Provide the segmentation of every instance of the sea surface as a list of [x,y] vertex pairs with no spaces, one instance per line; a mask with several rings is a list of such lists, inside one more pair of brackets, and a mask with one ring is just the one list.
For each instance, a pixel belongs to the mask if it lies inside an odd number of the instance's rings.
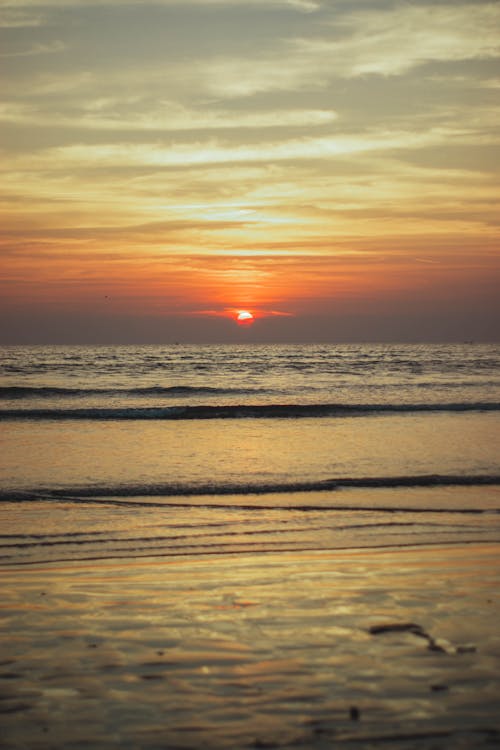
[[500,542],[500,345],[466,344],[450,345],[226,345],[1,347],[0,359],[0,566],[31,566],[46,563],[162,557],[169,558],[269,553],[489,543]]

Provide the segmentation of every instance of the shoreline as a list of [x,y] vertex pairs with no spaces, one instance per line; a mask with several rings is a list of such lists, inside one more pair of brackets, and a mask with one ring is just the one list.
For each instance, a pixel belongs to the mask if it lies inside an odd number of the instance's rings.
[[161,560],[152,556],[142,560],[43,564],[40,568],[3,569],[3,618],[0,634],[0,708],[4,730],[3,748],[171,748],[332,747],[376,747],[390,741],[397,747],[481,747],[499,741],[498,696],[500,692],[500,635],[497,624],[500,611],[500,544],[476,544],[431,547],[270,553]]

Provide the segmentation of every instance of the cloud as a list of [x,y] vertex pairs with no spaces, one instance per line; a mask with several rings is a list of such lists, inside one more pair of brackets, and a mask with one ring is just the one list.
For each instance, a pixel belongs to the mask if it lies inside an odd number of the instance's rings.
[[0,58],[29,57],[33,56],[58,53],[66,50],[66,45],[62,42],[57,40],[46,44],[35,44],[30,47],[14,52],[0,52]]
[[[219,309],[210,309],[212,310],[200,309],[187,312],[188,315],[196,316],[222,317],[234,319],[238,314],[241,311],[240,308],[226,308]],[[295,317],[295,313],[263,308],[256,308],[252,305],[252,314],[255,319],[274,317]]]
[[174,167],[181,168],[199,165],[214,165],[234,163],[324,159],[368,152],[392,151],[405,148],[412,148],[449,142],[452,137],[457,141],[462,137],[467,138],[467,133],[457,127],[454,131],[449,128],[430,128],[423,132],[382,130],[350,135],[342,134],[322,137],[284,138],[274,141],[249,144],[228,145],[216,140],[206,140],[193,143],[176,144],[166,147],[152,143],[112,143],[92,145],[78,144],[48,149],[24,156],[11,156],[11,167],[38,169],[57,164],[59,168],[98,167],[151,166],[159,168]]
[[[214,95],[231,97],[248,96],[264,92],[326,88],[334,78],[351,78],[369,75],[391,76],[404,74],[416,67],[431,62],[448,62],[496,58],[500,56],[500,3],[431,6],[405,5],[389,9],[355,11],[342,15],[326,24],[330,33],[307,38],[282,40],[283,48],[277,56],[257,59],[221,57],[206,64],[199,72],[207,87]],[[283,54],[287,64],[283,66]]]
[[35,14],[31,12],[9,7],[0,8],[0,28],[19,28],[38,27],[44,24],[44,16],[38,13]]
[[325,109],[305,110],[272,109],[267,111],[244,112],[232,110],[196,110],[172,101],[156,103],[152,106],[149,102],[143,102],[142,97],[138,96],[126,98],[105,98],[70,102],[71,116],[63,111],[65,103],[61,101],[60,110],[53,108],[46,111],[32,103],[0,103],[0,121],[13,123],[83,130],[87,129],[111,131],[160,131],[164,132],[202,130],[253,129],[313,127],[332,123],[338,117],[334,111]]
[[[56,9],[82,7],[92,7],[135,6],[139,4],[138,0],[8,0],[3,11],[13,14],[16,8],[27,9],[41,7],[49,9]],[[215,7],[248,6],[248,0],[148,0],[143,5],[172,7],[189,6],[211,6]],[[260,5],[268,7],[287,7],[305,12],[312,12],[320,9],[321,3],[315,0],[252,0],[252,5]]]
[[[304,42],[304,48],[325,54],[331,53],[331,62],[349,75],[363,75],[369,73],[388,75],[404,73],[411,68],[427,62],[438,62],[493,58],[500,55],[500,38],[498,34],[500,19],[500,5],[496,3],[476,4],[467,3],[454,5],[438,4],[430,6],[402,5],[388,12],[366,11],[355,12],[340,22],[340,26],[353,32],[351,38],[333,44],[325,43],[315,49],[314,43]],[[343,52],[349,53],[348,66],[336,56],[342,57]]]

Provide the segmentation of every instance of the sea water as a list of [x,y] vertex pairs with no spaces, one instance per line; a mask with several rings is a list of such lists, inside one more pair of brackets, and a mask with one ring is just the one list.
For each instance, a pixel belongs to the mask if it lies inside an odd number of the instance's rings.
[[456,345],[280,345],[41,347],[3,347],[0,351],[0,566],[32,565],[47,562],[150,557],[194,557],[303,550],[326,550],[500,541],[500,345]]

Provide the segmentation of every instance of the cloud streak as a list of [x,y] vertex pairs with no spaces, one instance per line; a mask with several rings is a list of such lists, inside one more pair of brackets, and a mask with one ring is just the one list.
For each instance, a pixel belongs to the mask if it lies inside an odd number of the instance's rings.
[[281,55],[253,61],[244,58],[221,58],[204,66],[200,73],[208,90],[214,94],[224,97],[250,96],[261,92],[302,90],[306,88],[323,89],[336,77],[347,78],[370,75],[392,76],[406,73],[415,67],[432,62],[440,63],[500,57],[500,7],[496,2],[483,5],[468,4],[418,7],[409,5],[378,11],[355,11],[329,23],[330,34],[311,39],[301,38],[288,40],[286,51],[287,66],[281,65]]

